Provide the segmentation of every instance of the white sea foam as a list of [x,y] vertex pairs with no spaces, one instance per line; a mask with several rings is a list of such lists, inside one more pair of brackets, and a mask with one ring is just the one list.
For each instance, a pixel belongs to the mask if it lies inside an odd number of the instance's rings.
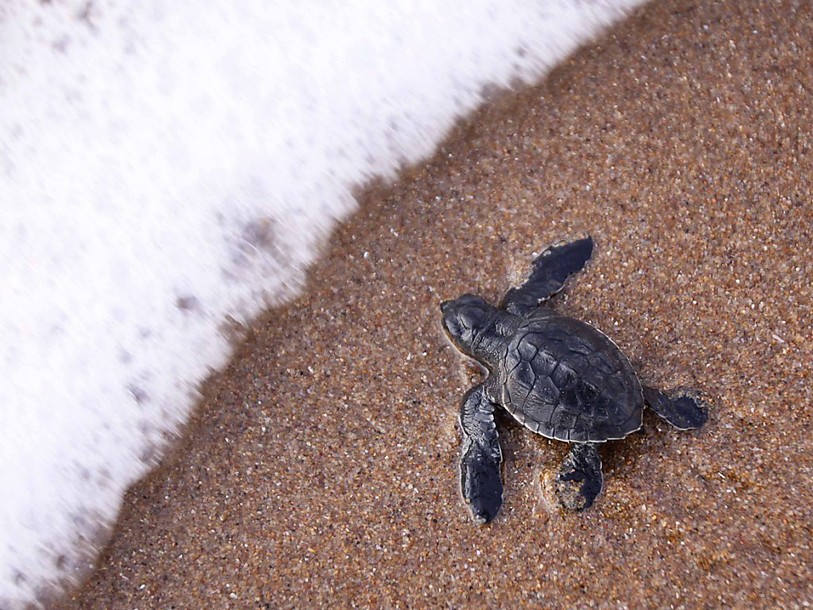
[[332,227],[354,209],[350,190],[374,176],[393,177],[398,167],[429,154],[454,121],[477,106],[485,86],[534,81],[586,39],[642,0],[464,0],[207,1],[191,4],[146,0],[41,2],[13,0],[0,8],[0,491],[0,607],[19,607],[71,575],[93,552],[96,533],[115,518],[124,490],[150,466],[151,449],[187,417],[198,383],[230,356],[222,324],[229,316],[243,321],[294,293]]

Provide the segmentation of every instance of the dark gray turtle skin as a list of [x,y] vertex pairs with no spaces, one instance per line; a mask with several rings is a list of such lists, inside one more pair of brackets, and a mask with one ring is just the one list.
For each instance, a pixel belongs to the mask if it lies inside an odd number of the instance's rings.
[[683,391],[667,393],[642,385],[629,360],[609,338],[591,325],[559,314],[543,304],[563,287],[568,277],[582,269],[593,253],[594,241],[589,237],[549,247],[534,261],[532,272],[524,284],[507,292],[499,307],[494,307],[480,297],[468,294],[441,304],[443,327],[456,347],[485,366],[490,373],[484,382],[468,392],[461,407],[460,420],[463,437],[461,464],[461,491],[476,521],[484,523],[494,519],[502,503],[503,490],[500,469],[502,458],[494,416],[495,408],[502,407],[524,426],[546,437],[574,444],[557,474],[555,490],[563,507],[577,511],[589,508],[603,488],[603,477],[597,444],[622,438],[640,429],[645,405],[676,428],[684,430],[700,428],[707,419],[707,409],[694,393]]

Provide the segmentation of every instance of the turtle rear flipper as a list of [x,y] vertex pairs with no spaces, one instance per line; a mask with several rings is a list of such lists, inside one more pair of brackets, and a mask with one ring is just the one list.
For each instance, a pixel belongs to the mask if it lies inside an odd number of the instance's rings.
[[579,512],[590,507],[603,488],[603,477],[601,460],[595,444],[589,443],[576,443],[572,448],[561,465],[560,470],[557,476],[555,490],[561,504],[569,510]]
[[657,389],[645,386],[643,390],[645,402],[654,412],[673,426],[681,430],[688,430],[700,428],[708,419],[708,409],[693,393],[685,390],[673,392],[669,394]]
[[502,456],[493,414],[494,406],[485,395],[483,385],[479,385],[467,394],[463,402],[460,415],[460,421],[463,434],[463,441],[461,461],[461,490],[475,520],[481,523],[487,523],[495,517],[502,503],[503,490],[500,471]]
[[580,271],[591,257],[594,245],[592,238],[588,237],[567,243],[561,243],[550,247],[535,259],[531,273],[523,285],[510,289],[502,300],[501,307],[510,313],[524,317],[539,306],[540,302],[548,299],[563,288],[568,277]]

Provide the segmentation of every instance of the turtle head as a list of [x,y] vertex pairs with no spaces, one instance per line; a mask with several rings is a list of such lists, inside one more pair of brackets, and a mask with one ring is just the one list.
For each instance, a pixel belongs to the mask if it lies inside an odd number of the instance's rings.
[[468,354],[473,354],[475,341],[484,330],[489,327],[496,314],[496,309],[479,296],[467,294],[450,301],[441,302],[442,322],[444,329],[450,338],[457,347]]

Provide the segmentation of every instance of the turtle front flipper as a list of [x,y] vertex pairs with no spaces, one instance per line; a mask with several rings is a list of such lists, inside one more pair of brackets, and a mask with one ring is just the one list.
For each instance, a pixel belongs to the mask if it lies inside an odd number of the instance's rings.
[[500,306],[513,315],[525,316],[538,307],[540,302],[546,300],[562,289],[568,277],[580,271],[591,257],[594,245],[592,238],[588,237],[567,243],[562,243],[551,246],[535,259],[531,273],[523,285],[508,290]]
[[463,437],[462,453],[460,470],[462,495],[468,504],[474,519],[481,523],[487,523],[495,517],[502,503],[503,490],[500,471],[502,456],[494,416],[494,406],[486,395],[483,384],[472,389],[463,400],[460,415],[460,421]]
[[590,507],[603,488],[603,477],[601,460],[595,444],[589,443],[576,443],[563,462],[556,479],[555,490],[560,502],[566,509],[578,512],[582,511]]
[[654,388],[645,386],[643,390],[645,402],[654,412],[673,426],[681,430],[688,430],[700,428],[708,419],[708,411],[706,407],[698,398],[688,391],[678,391],[669,394]]

